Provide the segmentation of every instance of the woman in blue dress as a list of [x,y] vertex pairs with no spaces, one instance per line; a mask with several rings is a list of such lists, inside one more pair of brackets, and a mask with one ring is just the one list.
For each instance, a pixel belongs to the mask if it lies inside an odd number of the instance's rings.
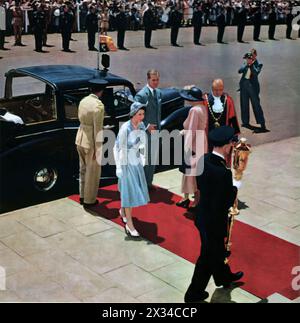
[[148,204],[149,198],[148,189],[143,167],[145,160],[141,151],[145,151],[146,135],[146,129],[143,121],[145,113],[145,105],[135,101],[131,106],[130,111],[130,120],[124,123],[120,128],[114,149],[114,152],[116,164],[116,174],[118,178],[118,184],[121,197],[121,205],[120,214],[125,227],[126,234],[131,237],[139,237],[139,234],[135,228],[132,219],[132,208]]

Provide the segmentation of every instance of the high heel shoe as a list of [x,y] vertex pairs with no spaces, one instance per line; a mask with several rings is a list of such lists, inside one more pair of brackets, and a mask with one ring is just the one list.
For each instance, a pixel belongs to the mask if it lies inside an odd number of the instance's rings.
[[187,208],[189,207],[190,201],[189,199],[185,199],[185,200],[180,201],[176,203],[176,206],[180,207]]
[[119,209],[119,213],[121,217],[122,222],[125,224],[127,223],[127,219],[125,215],[123,215],[122,209]]
[[131,230],[130,229],[126,223],[125,227],[125,231],[128,236],[134,238],[139,238],[140,236],[138,232],[135,230],[137,229]]

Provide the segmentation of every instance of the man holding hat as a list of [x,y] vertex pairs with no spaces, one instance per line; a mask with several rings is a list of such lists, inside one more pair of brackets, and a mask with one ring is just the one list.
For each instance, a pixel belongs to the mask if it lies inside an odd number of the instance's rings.
[[92,206],[98,204],[97,196],[101,171],[101,167],[96,158],[101,161],[102,149],[102,141],[96,138],[103,129],[104,111],[104,105],[99,99],[102,95],[104,89],[108,83],[107,81],[100,79],[93,79],[88,82],[93,93],[82,99],[80,102],[78,110],[78,116],[80,123],[75,142],[79,156],[80,168],[80,180],[79,184],[80,198],[80,203],[86,206]]
[[209,153],[204,156],[204,169],[201,175],[197,176],[197,186],[201,193],[201,198],[196,211],[196,215],[195,224],[200,233],[201,243],[201,254],[197,261],[191,283],[184,297],[185,302],[197,302],[205,300],[209,295],[205,290],[209,281],[212,275],[216,285],[221,286],[225,288],[229,287],[232,282],[240,280],[243,276],[243,272],[232,273],[229,266],[225,261],[227,254],[224,241],[228,233],[228,213],[229,209],[233,204],[237,194],[237,188],[233,182],[231,170],[227,168],[225,159],[231,154],[232,148],[232,141],[234,138],[234,128],[227,126],[222,126],[213,130],[209,134],[209,139],[213,144],[214,147],[212,153]]
[[[241,109],[242,127],[244,127],[254,131],[256,133],[260,133],[269,132],[265,125],[265,120],[263,111],[260,102],[259,93],[259,89],[258,74],[260,73],[262,65],[256,65],[256,56],[251,52],[245,54],[243,58],[247,61],[238,71],[242,76],[240,82],[240,103]],[[256,128],[250,125],[249,104],[250,100],[251,102],[257,124],[261,124],[261,128]]]

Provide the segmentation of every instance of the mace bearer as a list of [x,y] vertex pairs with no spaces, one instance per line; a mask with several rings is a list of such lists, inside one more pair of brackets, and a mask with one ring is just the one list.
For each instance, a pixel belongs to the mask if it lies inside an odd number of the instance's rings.
[[[241,187],[242,181],[243,173],[247,166],[249,155],[251,152],[251,145],[246,143],[247,139],[242,137],[233,149],[233,163],[232,161],[233,169],[233,181],[235,186],[239,188]],[[228,235],[226,241],[226,250],[230,253],[231,243],[231,237],[234,220],[235,216],[239,215],[238,202],[238,197],[236,197],[234,204],[230,209],[228,214],[229,218],[228,225]],[[226,257],[225,264],[228,260]]]

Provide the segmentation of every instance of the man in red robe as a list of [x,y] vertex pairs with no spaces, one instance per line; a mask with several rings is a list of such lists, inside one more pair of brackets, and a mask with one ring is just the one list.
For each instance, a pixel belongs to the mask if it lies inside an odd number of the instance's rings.
[[[208,133],[212,130],[221,126],[231,126],[234,130],[234,135],[237,137],[240,133],[240,129],[239,124],[236,113],[233,100],[228,94],[224,92],[224,84],[223,80],[219,79],[215,79],[212,84],[212,88],[211,92],[204,95],[205,102],[204,103],[207,108],[208,122],[208,128],[207,126]],[[210,153],[213,148],[212,144],[208,140],[208,149]]]

